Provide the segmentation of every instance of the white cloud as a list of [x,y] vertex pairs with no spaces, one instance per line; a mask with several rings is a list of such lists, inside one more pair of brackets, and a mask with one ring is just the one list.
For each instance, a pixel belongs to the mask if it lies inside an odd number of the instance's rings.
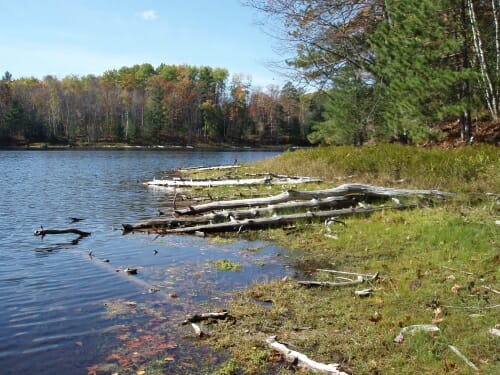
[[147,11],[143,11],[141,14],[142,19],[146,21],[152,21],[158,18],[158,17],[155,10],[145,10]]

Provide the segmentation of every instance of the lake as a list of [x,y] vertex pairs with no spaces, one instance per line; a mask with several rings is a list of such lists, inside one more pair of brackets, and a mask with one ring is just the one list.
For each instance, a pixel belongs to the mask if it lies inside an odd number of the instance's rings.
[[[67,150],[61,151],[0,151],[0,302],[0,373],[5,374],[135,374],[139,371],[156,371],[175,374],[207,373],[224,358],[198,343],[190,327],[180,325],[185,315],[223,308],[231,290],[240,289],[257,280],[261,281],[293,274],[288,265],[286,250],[269,243],[240,241],[231,242],[187,236],[160,237],[144,234],[121,235],[120,225],[154,217],[158,209],[168,209],[173,197],[167,190],[146,188],[142,182],[161,176],[164,171],[185,167],[253,161],[273,156],[276,152],[239,152],[113,150],[105,151]],[[92,233],[73,245],[74,234],[47,235],[43,238],[32,235],[41,226],[46,229],[76,228]],[[227,259],[243,264],[239,272],[223,272],[216,269],[215,260]],[[122,271],[127,267],[137,267],[138,275],[128,275]],[[81,222],[71,223],[70,217],[83,218]]]

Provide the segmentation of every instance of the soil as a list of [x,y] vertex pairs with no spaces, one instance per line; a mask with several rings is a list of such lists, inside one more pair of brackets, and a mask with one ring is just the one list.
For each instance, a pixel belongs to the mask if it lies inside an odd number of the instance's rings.
[[[500,145],[500,123],[492,121],[478,121],[473,123],[472,128],[473,143],[485,143],[489,144]],[[461,139],[460,128],[459,124],[456,122],[448,122],[443,124],[439,127],[443,135],[442,139],[437,143],[444,147],[456,147],[465,144],[465,141]]]

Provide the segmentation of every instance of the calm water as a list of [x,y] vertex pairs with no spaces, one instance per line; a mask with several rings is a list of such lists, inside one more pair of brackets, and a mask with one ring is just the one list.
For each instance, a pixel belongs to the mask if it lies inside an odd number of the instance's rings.
[[[158,208],[167,209],[172,198],[167,191],[147,188],[141,182],[162,176],[162,171],[183,167],[232,163],[236,157],[241,162],[265,158],[275,154],[267,152],[129,151],[0,151],[0,374],[126,374],[149,368],[151,360],[156,358],[156,368],[163,368],[166,373],[205,373],[221,359],[207,349],[195,344],[189,327],[179,325],[186,314],[224,307],[224,299],[229,290],[241,288],[253,281],[280,277],[291,272],[286,265],[286,251],[266,243],[251,243],[243,241],[229,244],[187,236],[158,237],[144,234],[121,235],[120,225],[153,217]],[[93,233],[72,246],[73,235],[49,235],[42,238],[32,235],[42,224],[45,229],[73,227]],[[243,263],[241,272],[218,272],[213,264],[216,259],[229,259]],[[132,277],[116,271],[130,266],[138,268],[138,274]],[[81,222],[70,224],[70,217],[85,218]]]

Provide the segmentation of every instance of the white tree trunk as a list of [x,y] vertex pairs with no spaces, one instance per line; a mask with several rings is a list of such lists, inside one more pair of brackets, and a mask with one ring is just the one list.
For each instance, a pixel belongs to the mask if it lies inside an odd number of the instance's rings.
[[[496,121],[498,120],[498,110],[497,101],[487,65],[484,55],[484,49],[483,49],[481,37],[476,18],[472,0],[467,0],[467,3],[469,11],[469,16],[473,38],[474,50],[478,59],[481,75],[484,87],[484,93],[487,104],[493,119]],[[498,55],[498,49],[497,51],[497,57]]]

